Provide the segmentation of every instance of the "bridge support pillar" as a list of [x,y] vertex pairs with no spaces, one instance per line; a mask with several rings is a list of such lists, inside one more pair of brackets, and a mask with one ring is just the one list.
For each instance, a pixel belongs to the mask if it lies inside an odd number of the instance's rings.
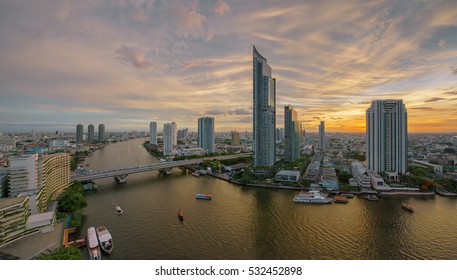
[[171,169],[173,168],[165,168],[163,169],[159,169],[159,173],[160,172],[166,175],[170,175],[171,173]]
[[128,174],[126,175],[116,176],[114,177],[115,181],[119,184],[123,184],[127,182],[126,179],[126,178],[128,175]]

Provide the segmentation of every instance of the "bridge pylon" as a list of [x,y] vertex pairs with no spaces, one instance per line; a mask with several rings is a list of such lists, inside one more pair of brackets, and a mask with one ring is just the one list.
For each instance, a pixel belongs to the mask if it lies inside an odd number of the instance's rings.
[[128,175],[127,173],[126,175],[116,176],[114,177],[115,181],[119,184],[123,184],[127,182],[126,179],[126,178]]

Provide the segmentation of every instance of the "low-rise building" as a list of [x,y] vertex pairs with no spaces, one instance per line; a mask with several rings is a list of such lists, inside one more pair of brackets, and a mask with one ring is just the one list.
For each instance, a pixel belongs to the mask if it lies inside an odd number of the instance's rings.
[[301,178],[300,171],[292,170],[280,170],[276,175],[276,181],[283,182],[298,182],[300,179]]
[[413,159],[412,162],[414,165],[425,168],[433,170],[436,173],[442,173],[443,171],[443,166],[441,165],[434,164],[427,162]]
[[369,174],[363,165],[358,161],[354,161],[351,165],[351,171],[353,176],[357,181],[360,187],[366,189],[371,187],[371,179]]

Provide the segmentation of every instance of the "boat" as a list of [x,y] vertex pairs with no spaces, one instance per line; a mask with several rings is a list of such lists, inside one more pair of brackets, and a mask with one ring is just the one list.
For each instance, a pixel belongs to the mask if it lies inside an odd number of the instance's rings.
[[193,172],[191,175],[195,177],[199,177],[201,175],[199,173]]
[[106,253],[110,255],[113,249],[113,244],[112,237],[108,230],[105,226],[100,226],[96,228],[96,231],[99,243],[100,248]]
[[87,230],[87,246],[90,260],[101,260],[101,253],[95,229],[94,227],[89,227]]
[[115,209],[116,213],[119,215],[123,213],[123,211],[120,206],[116,206]]
[[354,195],[352,194],[347,193],[343,193],[339,195],[342,196],[343,196],[347,198],[354,198]]
[[179,220],[183,221],[184,217],[183,211],[184,210],[180,209],[179,208],[178,215]]
[[408,205],[410,204],[403,202],[405,203],[402,203],[401,207],[406,210],[412,213],[413,211],[414,213],[414,210],[411,205]]
[[321,204],[331,203],[332,202],[331,198],[326,197],[326,195],[324,195],[318,191],[310,191],[308,192],[302,192],[294,197],[293,201],[299,203]]
[[364,198],[370,201],[378,201],[379,199],[380,198],[376,195],[365,195]]
[[199,199],[211,200],[212,199],[212,195],[210,194],[196,194],[196,198]]
[[333,198],[333,202],[338,203],[347,203],[349,202],[347,198],[344,196],[336,196]]

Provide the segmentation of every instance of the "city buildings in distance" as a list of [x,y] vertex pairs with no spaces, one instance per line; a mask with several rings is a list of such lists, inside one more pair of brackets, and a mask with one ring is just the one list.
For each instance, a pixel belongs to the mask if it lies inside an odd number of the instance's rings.
[[209,153],[213,153],[215,150],[215,142],[214,133],[215,131],[214,126],[215,126],[214,122],[214,118],[210,117],[202,117],[198,119],[198,145],[199,147],[204,149]]

